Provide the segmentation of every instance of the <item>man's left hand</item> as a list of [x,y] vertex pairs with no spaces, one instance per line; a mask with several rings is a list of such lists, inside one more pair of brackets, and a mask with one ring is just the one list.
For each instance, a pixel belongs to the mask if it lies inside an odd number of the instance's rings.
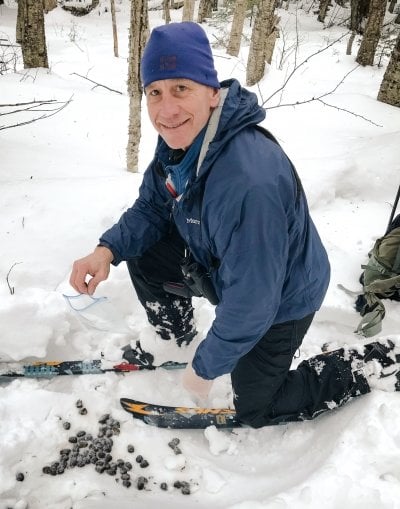
[[213,382],[212,380],[207,380],[197,375],[193,369],[192,364],[188,363],[183,373],[182,382],[183,387],[202,403],[206,400],[211,389]]

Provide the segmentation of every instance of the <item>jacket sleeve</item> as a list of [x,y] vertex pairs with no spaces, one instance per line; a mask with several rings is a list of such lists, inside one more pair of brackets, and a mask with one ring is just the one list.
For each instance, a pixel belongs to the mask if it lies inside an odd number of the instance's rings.
[[[253,348],[272,324],[281,303],[282,290],[285,283],[289,246],[288,223],[282,191],[278,182],[274,188],[267,186],[255,185],[240,196],[242,200],[232,199],[241,192],[237,188],[225,193],[217,233],[214,240],[216,250],[219,254],[220,262],[217,285],[221,290],[220,302],[216,309],[215,319],[206,337],[199,345],[193,360],[193,366],[196,373],[206,379],[212,379],[232,371],[240,358]],[[283,191],[293,200],[293,188]]]
[[114,256],[113,264],[117,265],[122,261],[140,255],[153,245],[163,236],[167,233],[170,222],[170,211],[171,207],[169,203],[167,194],[164,189],[162,180],[150,166],[145,172],[142,183],[139,190],[139,195],[133,206],[126,210],[117,223],[104,233],[99,240],[99,244],[108,247],[112,252]]

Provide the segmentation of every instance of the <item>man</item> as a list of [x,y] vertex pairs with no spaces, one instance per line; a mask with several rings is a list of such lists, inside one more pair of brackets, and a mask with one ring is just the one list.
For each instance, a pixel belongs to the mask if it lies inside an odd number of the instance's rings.
[[[99,283],[108,277],[110,266],[125,260],[138,297],[161,338],[175,341],[180,345],[189,343],[196,334],[191,299],[192,292],[208,296],[216,305],[214,322],[198,348],[182,379],[184,387],[200,398],[206,398],[214,378],[230,372],[234,393],[234,405],[243,423],[257,428],[271,423],[310,418],[358,394],[370,391],[367,379],[355,364],[357,360],[386,359],[393,345],[370,345],[359,353],[352,350],[350,356],[342,350],[305,361],[295,370],[289,371],[292,360],[323,300],[329,281],[329,261],[309,213],[305,196],[295,168],[272,136],[257,126],[266,116],[255,95],[242,88],[235,79],[219,83],[209,43],[203,29],[194,22],[168,24],[153,30],[143,55],[141,71],[150,119],[159,136],[154,158],[145,172],[138,199],[122,216],[117,224],[103,234],[93,253],[74,263],[70,283],[78,292],[92,294]],[[139,363],[145,354],[139,347],[129,352],[129,359]],[[188,277],[183,277],[181,265],[186,251],[184,267]],[[385,364],[392,365],[395,359],[388,359]],[[93,277],[86,283],[87,274]]]

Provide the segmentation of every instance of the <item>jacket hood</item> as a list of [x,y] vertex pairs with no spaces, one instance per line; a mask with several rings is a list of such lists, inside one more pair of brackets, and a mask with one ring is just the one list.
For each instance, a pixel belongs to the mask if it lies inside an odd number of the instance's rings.
[[233,79],[221,82],[221,98],[219,106],[214,110],[210,118],[200,154],[198,165],[198,175],[201,176],[206,172],[224,146],[240,131],[250,126],[256,125],[263,121],[266,115],[265,111],[258,103],[257,95],[240,86],[237,80]]
[[242,87],[237,80],[233,79],[221,82],[221,90],[228,89],[226,98],[223,104],[218,126],[218,129],[215,137],[215,141],[225,140],[226,141],[236,134],[240,130],[251,125],[256,125],[265,119],[265,110],[259,105],[257,95]]

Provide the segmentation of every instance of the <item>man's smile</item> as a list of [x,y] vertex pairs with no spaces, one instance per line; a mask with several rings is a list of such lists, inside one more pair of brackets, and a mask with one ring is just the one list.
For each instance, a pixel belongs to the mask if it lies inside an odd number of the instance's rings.
[[178,128],[187,123],[189,119],[187,119],[179,123],[173,124],[166,124],[162,122],[159,122],[159,124],[161,128],[170,129],[174,129]]

